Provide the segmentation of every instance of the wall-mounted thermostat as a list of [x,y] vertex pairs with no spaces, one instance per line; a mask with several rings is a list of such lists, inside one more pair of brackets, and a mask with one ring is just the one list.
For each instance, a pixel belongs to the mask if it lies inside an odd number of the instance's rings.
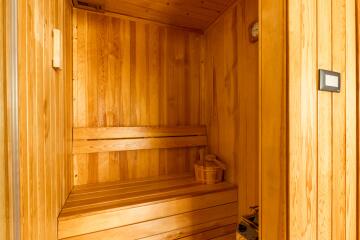
[[320,81],[319,86],[319,90],[323,91],[336,92],[340,92],[341,82],[341,77],[340,73],[331,71],[324,70],[320,69],[319,72],[319,77]]

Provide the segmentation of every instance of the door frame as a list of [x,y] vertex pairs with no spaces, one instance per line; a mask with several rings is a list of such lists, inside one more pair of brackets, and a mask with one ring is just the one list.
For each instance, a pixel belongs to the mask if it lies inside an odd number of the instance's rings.
[[355,7],[356,15],[356,76],[357,82],[356,80],[357,90],[356,100],[357,102],[357,115],[356,113],[357,119],[356,123],[357,125],[357,148],[356,152],[357,158],[357,209],[357,238],[360,239],[360,149],[359,151],[360,145],[360,45],[359,47],[360,41],[360,2],[359,0],[355,0],[356,2],[356,9]]
[[288,190],[287,164],[288,164],[288,144],[287,93],[287,79],[288,77],[287,64],[287,0],[259,0],[259,24],[260,28],[259,49],[259,98],[260,105],[259,134],[260,144],[259,148],[260,178],[260,235],[261,239],[270,240],[287,239],[288,233],[288,206],[287,202]]

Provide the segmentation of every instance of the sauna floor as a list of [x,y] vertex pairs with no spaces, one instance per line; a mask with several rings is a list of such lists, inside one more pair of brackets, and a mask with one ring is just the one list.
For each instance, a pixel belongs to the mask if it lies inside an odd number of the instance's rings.
[[[213,185],[204,185],[196,182],[193,176],[187,175],[143,180],[133,182],[118,182],[77,186],[73,190],[69,196],[58,218],[59,230],[58,234],[60,239],[76,237],[72,239],[101,239],[100,235],[107,236],[103,239],[117,239],[110,237],[123,233],[125,237],[121,239],[139,239],[147,236],[145,231],[150,231],[149,235],[155,235],[174,230],[213,221],[218,222],[219,219],[227,219],[229,224],[236,224],[237,200],[237,187],[226,182]],[[129,237],[133,233],[125,228],[133,224],[133,229],[141,228],[147,221],[151,226],[155,226],[160,219],[169,224],[169,228],[163,227],[163,230],[145,229],[139,236]],[[179,221],[175,219],[183,214]],[[213,216],[206,220],[208,214]]]

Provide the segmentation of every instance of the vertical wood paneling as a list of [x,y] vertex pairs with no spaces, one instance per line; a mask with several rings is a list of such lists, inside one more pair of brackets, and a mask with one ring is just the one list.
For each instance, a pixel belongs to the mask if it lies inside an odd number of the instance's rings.
[[332,234],[332,239],[345,239],[346,221],[346,195],[346,132],[346,87],[347,83],[346,68],[346,6],[347,1],[341,0],[332,0],[333,8],[332,17],[333,33],[333,70],[341,73],[342,78],[341,85],[343,89],[339,94],[332,94],[333,108],[333,142],[332,146],[333,156],[333,202],[332,209],[333,213]]
[[218,155],[220,159],[226,162],[228,166],[226,177],[228,181],[237,183],[239,187],[239,216],[249,213],[249,207],[258,205],[259,201],[258,146],[258,43],[250,43],[248,29],[251,24],[258,19],[258,6],[257,1],[238,1],[238,2],[224,13],[205,33],[205,66],[204,81],[205,103],[203,115],[208,129],[210,151]]
[[8,202],[8,186],[7,159],[6,126],[6,61],[5,46],[6,42],[5,27],[6,6],[4,0],[0,0],[0,60],[0,186],[2,186],[0,189],[0,239],[9,239],[9,230],[8,213],[9,209]]
[[[316,81],[317,69],[316,56],[317,52],[316,19],[316,1],[306,0],[293,2],[289,7],[289,27],[290,31],[289,36],[290,41],[289,46],[289,119],[289,151],[290,155],[289,168],[289,201],[290,227],[289,225],[290,238],[307,239],[317,239],[317,132],[317,85]],[[300,28],[296,19],[301,19]]]
[[[132,21],[76,9],[74,13],[74,86],[73,90],[74,98],[74,127],[146,126],[163,126],[200,125],[200,60],[201,38],[200,34],[162,26],[156,24]],[[172,149],[170,150],[149,150],[81,155],[74,155],[74,178],[75,184],[81,184],[121,180],[173,174],[192,171],[193,163],[197,156],[196,149]]]
[[[289,209],[290,237],[297,239],[356,239],[356,177],[356,115],[356,86],[355,25],[355,2],[351,0],[313,1],[289,1],[289,121]],[[318,74],[318,68],[336,71],[341,73],[341,93],[321,92],[317,90]]]
[[259,205],[259,115],[259,46],[258,42],[254,43],[249,42],[249,26],[259,20],[259,15],[258,10],[259,6],[258,1],[246,0],[243,4],[243,8],[239,10],[240,18],[240,28],[238,40],[240,44],[237,50],[239,58],[239,66],[237,76],[239,80],[238,85],[233,87],[238,88],[238,95],[239,101],[238,106],[235,106],[235,113],[240,123],[240,127],[235,133],[239,139],[234,143],[241,147],[236,152],[234,156],[239,159],[236,163],[235,177],[239,186],[239,197],[241,204],[239,207],[239,215],[249,212],[249,207]]
[[360,160],[359,162],[360,156],[360,146],[359,148],[360,140],[360,46],[360,1],[356,1],[355,12],[356,10],[356,23],[355,21],[356,27],[356,61],[357,59],[356,68],[356,75],[357,79],[356,84],[356,88],[357,94],[356,92],[357,108],[356,114],[357,120],[357,138],[356,147],[357,153],[356,151],[357,157],[356,155],[357,167],[357,176],[356,174],[357,182],[357,201],[356,205],[357,209],[356,214],[357,220],[356,224],[357,232],[357,236],[359,239],[360,235]]
[[[71,45],[72,13],[72,7],[70,1],[64,0],[49,1],[35,0],[19,0],[19,7],[19,66],[20,144],[20,167],[21,231],[22,239],[57,239],[57,216],[72,187],[71,149],[72,123],[72,95],[71,91],[72,79]],[[62,70],[56,70],[52,68],[52,28],[59,28],[62,33]]]
[[359,210],[357,204],[357,189],[356,185],[358,172],[356,168],[357,164],[357,135],[356,131],[358,118],[356,114],[358,104],[356,99],[357,93],[356,56],[356,0],[348,0],[346,3],[346,80],[347,78],[346,87],[346,161],[346,234],[346,240],[354,240],[358,239],[357,230],[358,232],[357,223],[357,213]]
[[[318,200],[318,239],[331,239],[332,235],[332,230],[330,226],[332,225],[332,171],[333,167],[332,154],[332,98],[331,93],[318,91],[318,140],[321,144],[318,145]],[[332,69],[332,19],[331,15],[332,11],[332,1],[324,0],[318,0],[317,5],[317,16],[323,16],[318,18],[317,26],[318,36],[318,47],[317,51],[318,57],[318,68],[323,69]]]
[[[260,27],[259,66],[260,78],[259,95],[260,101],[259,115],[260,123],[260,147],[259,151],[260,157],[260,219],[261,239],[272,240],[287,239],[289,233],[287,218],[288,211],[287,204],[287,192],[288,188],[287,170],[288,166],[287,159],[288,137],[287,114],[288,107],[287,56],[287,1],[281,0],[259,0],[259,23]],[[298,237],[294,239],[307,239]]]

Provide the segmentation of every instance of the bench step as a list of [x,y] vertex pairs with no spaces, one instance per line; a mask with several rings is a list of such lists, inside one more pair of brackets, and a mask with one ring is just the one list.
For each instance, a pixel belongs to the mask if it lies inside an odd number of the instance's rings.
[[167,239],[210,239],[230,235],[235,232],[237,219],[237,187],[228,183],[222,183],[214,185],[206,185],[200,184],[191,176],[178,176],[174,177],[125,183],[118,182],[105,184],[97,184],[75,187],[66,202],[58,218],[58,239],[142,239],[146,240]]

